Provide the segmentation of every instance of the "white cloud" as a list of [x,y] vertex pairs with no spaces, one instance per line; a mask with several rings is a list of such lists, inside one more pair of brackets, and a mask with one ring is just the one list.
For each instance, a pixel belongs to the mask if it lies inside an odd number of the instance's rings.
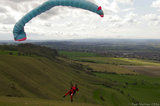
[[136,14],[132,12],[131,12],[124,17],[124,22],[123,20],[124,24],[138,24],[139,22],[139,18],[137,17],[140,17]]
[[118,13],[120,9],[116,1],[114,0],[111,4],[109,8],[107,9],[109,9],[113,12]]
[[118,2],[124,4],[133,4],[133,0],[115,0]]
[[155,26],[160,25],[160,16],[156,14],[147,14],[141,17],[146,21],[146,23],[147,21],[149,25],[157,25]]
[[101,6],[102,6],[103,9],[106,14],[116,13],[119,12],[120,9],[118,5],[116,0],[111,1],[107,0],[95,0],[95,4],[96,3]]
[[2,13],[0,11],[0,19],[1,17],[0,22],[2,24],[15,24],[16,21],[14,17],[9,14],[5,8]]
[[152,2],[152,7],[157,8],[159,8],[160,10],[160,0],[157,0]]
[[122,9],[122,11],[126,12],[130,12],[135,10],[135,8],[124,8],[126,9]]
[[0,7],[0,13],[4,13],[8,11],[3,7]]

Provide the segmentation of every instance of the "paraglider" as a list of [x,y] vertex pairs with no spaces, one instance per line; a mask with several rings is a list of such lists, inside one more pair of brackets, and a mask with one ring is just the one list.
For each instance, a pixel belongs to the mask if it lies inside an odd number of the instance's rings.
[[62,97],[65,98],[69,93],[70,97],[72,103],[73,101],[73,97],[77,90],[78,92],[79,90],[77,86],[77,85],[76,83],[74,87],[72,83],[71,82],[71,86],[70,90]]
[[38,15],[39,15],[44,12],[56,6],[69,6],[83,9],[96,13],[102,17],[104,16],[104,14],[102,10],[101,6],[98,6],[95,4],[86,0],[49,0],[47,1],[41,5],[36,8],[32,10],[20,19],[15,25],[13,29],[13,33],[15,41],[22,41],[26,40],[26,34],[24,28],[25,24],[29,22],[30,20]]

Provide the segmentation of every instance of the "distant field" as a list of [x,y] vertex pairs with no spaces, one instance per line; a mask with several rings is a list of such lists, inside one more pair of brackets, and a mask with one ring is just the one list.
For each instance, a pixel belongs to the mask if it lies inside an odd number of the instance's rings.
[[118,74],[137,74],[135,72],[131,70],[121,66],[108,64],[97,63],[87,62],[83,62],[72,60],[65,59],[63,58],[59,58],[59,59],[67,62],[73,64],[74,63],[83,64],[88,71],[99,72],[115,73]]
[[104,57],[84,57],[86,58],[82,57],[79,57],[80,62],[81,61],[85,61],[83,62],[87,61],[85,62],[89,61],[87,62],[102,63],[106,64],[119,65],[127,65],[131,66],[136,65],[151,65],[154,66],[152,65],[156,66],[160,66],[160,63],[153,61],[142,60],[138,59],[130,58],[118,58]]
[[60,51],[59,53],[64,56],[67,56],[65,57],[71,58],[75,60],[79,60],[85,62],[89,61],[87,62],[100,63],[108,64],[119,65],[156,65],[160,66],[160,62],[145,60],[133,58],[118,58],[106,57],[102,57],[94,53],[82,52],[76,52]]
[[160,66],[123,66],[126,68],[130,70],[133,70],[138,73],[150,76],[160,77]]
[[74,52],[63,51],[59,51],[60,54],[69,58],[75,59],[73,58],[76,57],[94,57],[98,56],[98,55],[94,53],[82,52],[76,52],[72,51]]
[[108,64],[100,64],[94,63],[84,62],[80,62],[80,63],[89,67],[93,69],[93,71],[100,72],[117,73],[115,74],[136,74],[136,73],[126,68],[119,66]]
[[[142,60],[136,59],[120,58],[116,58],[100,57],[88,57],[84,58],[82,57],[81,56],[80,61],[84,61],[93,62],[88,64],[89,66],[90,67],[101,72],[105,72],[103,71],[109,72],[113,72],[121,74],[133,74],[137,73],[150,76],[160,76],[160,63],[153,61]],[[87,62],[81,62],[84,64]]]
[[[61,54],[63,54],[67,56],[69,58],[75,60],[84,65],[86,65],[94,70],[94,71],[115,73],[120,74],[134,74],[138,73],[146,75],[156,76],[160,76],[160,62],[148,60],[145,60],[133,58],[119,58],[105,57],[101,57],[97,55],[95,57],[93,53],[92,56],[90,53],[88,54],[81,52],[61,52]],[[77,55],[72,55],[72,53],[76,54]]]
[[113,58],[116,59],[122,61],[120,60],[132,63],[138,65],[144,65],[147,66],[145,65],[154,66],[160,66],[160,62],[156,61],[149,60],[145,60],[133,58]]

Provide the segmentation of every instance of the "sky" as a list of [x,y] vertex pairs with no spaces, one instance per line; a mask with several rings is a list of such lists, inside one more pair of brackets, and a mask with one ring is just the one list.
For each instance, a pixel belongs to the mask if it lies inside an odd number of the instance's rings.
[[[87,0],[101,6],[104,12],[104,18],[102,18],[98,15],[94,13],[81,9],[74,8],[68,7],[57,6],[46,12],[36,17],[29,22],[25,26],[25,31],[27,35],[28,40],[56,40],[79,39],[86,39],[90,38],[107,39],[136,39],[160,39],[160,0]],[[15,23],[30,11],[43,3],[48,0],[0,0],[0,40],[13,40],[13,35],[12,33]]]

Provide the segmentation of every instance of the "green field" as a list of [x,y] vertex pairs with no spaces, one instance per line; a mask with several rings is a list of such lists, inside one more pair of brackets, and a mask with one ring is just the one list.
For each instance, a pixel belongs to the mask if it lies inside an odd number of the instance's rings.
[[63,51],[59,51],[59,55],[60,54],[63,56],[74,59],[74,58],[79,57],[94,57],[98,56],[98,54],[86,52],[77,52],[71,51],[73,52]]
[[71,52],[61,51],[60,54],[65,56],[74,60],[76,60],[84,62],[100,63],[106,64],[119,65],[137,65],[135,66],[140,65],[145,65],[156,66],[160,66],[160,62],[148,60],[145,60],[133,58],[119,58],[107,57],[103,57],[93,53],[79,52]]
[[0,50],[0,55],[6,55],[10,54],[13,55],[17,55],[19,53],[16,51],[12,51],[4,50]]
[[78,60],[84,62],[100,63],[106,64],[119,65],[131,65],[129,66],[133,65],[131,66],[136,65],[136,66],[139,65],[150,65],[154,66],[152,65],[156,66],[160,66],[160,63],[152,61],[143,60],[132,58],[118,58],[104,57],[75,57],[75,60]]

